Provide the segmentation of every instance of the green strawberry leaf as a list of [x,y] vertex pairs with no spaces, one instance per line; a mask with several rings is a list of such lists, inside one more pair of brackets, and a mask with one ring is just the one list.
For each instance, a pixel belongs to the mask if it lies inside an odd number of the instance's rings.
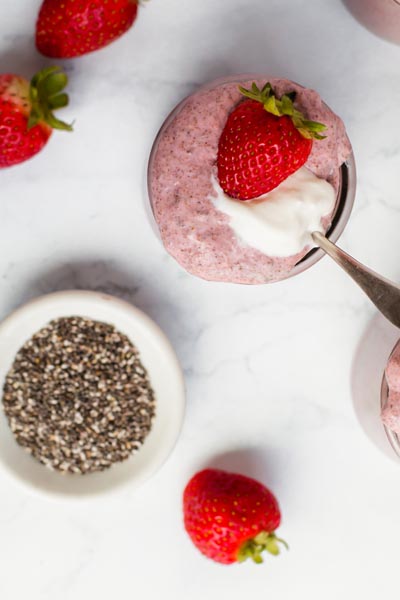
[[324,131],[326,128],[327,127],[323,124],[318,122],[304,120],[303,123],[311,130],[317,132]]
[[270,96],[263,105],[266,111],[271,113],[277,116],[281,116],[282,114],[280,107],[278,107],[276,99],[274,96]]
[[255,538],[247,540],[242,546],[239,551],[237,557],[238,562],[243,562],[250,558],[256,563],[259,564],[263,562],[262,552],[266,551],[275,556],[280,555],[280,549],[278,543],[280,543],[288,550],[288,544],[283,540],[277,537],[274,532],[261,531]]
[[65,123],[54,116],[53,111],[68,105],[68,95],[63,91],[68,83],[67,75],[61,71],[60,67],[52,66],[44,69],[38,73],[32,78],[30,88],[31,113],[28,122],[28,129],[41,122],[46,122],[51,128],[70,131],[72,131],[72,125]]
[[59,94],[54,97],[49,98],[48,103],[50,108],[54,110],[55,109],[62,108],[68,105],[69,101],[68,95],[66,93],[62,93],[60,94]]
[[275,556],[279,555],[280,551],[280,550],[275,540],[271,539],[266,543],[265,548],[269,553]]
[[278,117],[285,116],[289,116],[301,135],[308,139],[316,139],[321,140],[327,137],[319,134],[327,128],[324,124],[306,119],[302,113],[293,105],[296,98],[296,92],[291,92],[284,94],[279,100],[276,96],[269,81],[266,83],[261,90],[258,87],[253,81],[250,91],[239,85],[239,91],[246,97],[259,102],[263,104],[265,110],[270,113]]
[[41,92],[48,97],[54,96],[62,91],[66,86],[68,82],[67,76],[62,72],[57,72],[50,75],[44,79],[41,83]]
[[293,103],[288,95],[284,95],[281,99],[281,110],[283,114],[291,116],[293,115],[294,111]]

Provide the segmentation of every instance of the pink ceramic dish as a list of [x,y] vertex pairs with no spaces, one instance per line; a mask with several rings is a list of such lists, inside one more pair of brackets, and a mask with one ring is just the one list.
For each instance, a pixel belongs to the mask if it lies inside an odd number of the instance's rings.
[[215,167],[219,138],[228,115],[241,99],[238,85],[249,86],[254,80],[261,86],[270,81],[278,95],[291,91],[297,92],[296,103],[309,119],[323,122],[327,127],[325,140],[316,140],[306,165],[317,177],[325,179],[335,187],[337,198],[334,213],[324,216],[323,225],[332,241],[336,241],[348,220],[353,204],[355,192],[355,168],[351,147],[342,122],[321,99],[317,93],[290,81],[257,75],[241,75],[209,83],[180,103],[165,121],[155,141],[149,161],[148,186],[152,210],[165,248],[188,272],[208,280],[248,284],[262,284],[281,280],[301,272],[319,260],[323,253],[308,246],[294,256],[269,256],[250,246],[240,243],[230,226],[228,217],[216,209],[209,197],[213,194],[212,177]]

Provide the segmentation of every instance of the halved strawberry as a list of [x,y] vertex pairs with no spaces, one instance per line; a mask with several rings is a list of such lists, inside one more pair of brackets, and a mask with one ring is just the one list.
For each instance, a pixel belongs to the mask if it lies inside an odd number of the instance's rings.
[[217,161],[218,177],[221,187],[227,195],[242,200],[253,199],[269,192],[301,167],[306,161],[311,151],[314,139],[325,139],[320,133],[325,129],[325,125],[306,119],[294,105],[295,93],[285,94],[279,99],[275,96],[271,84],[267,83],[261,90],[253,83],[250,91],[240,86],[240,91],[247,99],[240,103],[229,115],[219,141]]

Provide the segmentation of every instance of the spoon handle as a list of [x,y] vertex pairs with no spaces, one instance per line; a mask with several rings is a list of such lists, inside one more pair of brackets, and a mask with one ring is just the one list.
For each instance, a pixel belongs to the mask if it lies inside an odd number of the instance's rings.
[[353,258],[327,239],[326,237],[319,232],[314,232],[312,235],[314,242],[340,266],[344,269],[347,273],[362,289],[383,315],[396,326],[400,328],[400,286],[399,286],[378,274]]

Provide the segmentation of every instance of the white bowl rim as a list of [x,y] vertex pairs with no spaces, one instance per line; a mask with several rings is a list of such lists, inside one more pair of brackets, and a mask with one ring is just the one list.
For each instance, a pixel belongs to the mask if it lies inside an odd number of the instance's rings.
[[[84,493],[77,491],[62,491],[56,487],[50,490],[25,478],[3,459],[2,440],[0,438],[0,469],[25,490],[40,496],[69,500],[81,500],[113,494],[124,488],[137,488],[155,473],[165,462],[175,446],[183,423],[185,408],[185,386],[183,373],[173,347],[160,327],[145,313],[135,306],[124,300],[106,293],[87,290],[66,290],[46,294],[33,299],[14,310],[0,322],[0,395],[2,396],[4,378],[15,356],[16,351],[9,352],[10,362],[9,366],[2,364],[5,353],[1,347],[5,337],[12,334],[13,330],[24,320],[47,309],[51,312],[41,326],[27,327],[26,340],[51,320],[63,316],[82,316],[113,323],[113,317],[118,313],[140,328],[151,341],[157,344],[163,356],[168,372],[168,379],[174,387],[174,401],[172,427],[168,434],[166,443],[149,462],[147,466],[144,464],[138,476],[125,476],[122,482],[114,483],[110,486],[102,485],[92,491],[87,489]],[[157,409],[152,429],[138,453],[102,472],[85,475],[63,475],[46,468],[33,458],[13,439],[14,443],[21,455],[21,459],[26,457],[44,473],[49,473],[65,481],[69,478],[74,481],[103,478],[118,469],[121,465],[125,466],[139,457],[153,431],[158,419]],[[110,319],[102,319],[93,314],[64,310],[66,303],[71,305],[81,303],[90,309],[96,306],[110,312]],[[0,399],[0,422],[7,422],[1,400]],[[149,365],[145,363],[145,367],[149,372],[151,382],[154,388],[157,383],[152,379]],[[141,348],[132,337],[132,342],[137,346],[143,363]],[[124,328],[115,324],[116,328],[130,337]],[[155,395],[159,401],[159,394]],[[10,428],[9,433],[13,437]]]

